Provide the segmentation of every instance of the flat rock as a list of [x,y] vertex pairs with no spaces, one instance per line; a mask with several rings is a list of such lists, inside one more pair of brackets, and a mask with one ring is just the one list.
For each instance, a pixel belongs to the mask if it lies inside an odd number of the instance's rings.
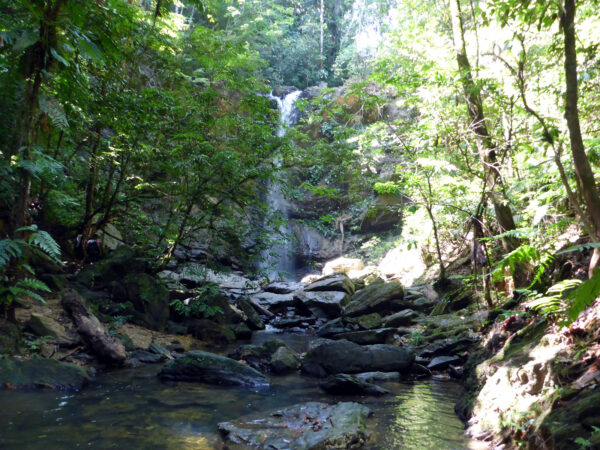
[[60,362],[52,359],[35,358],[30,360],[23,360],[15,358],[6,358],[0,360],[0,386],[4,388],[15,389],[24,389],[45,388],[61,390],[80,390],[88,383],[90,379],[88,374],[82,367],[72,364]]
[[182,381],[201,382],[209,384],[230,385],[236,385],[256,387],[263,387],[269,385],[269,380],[264,374],[246,365],[227,357],[202,351],[191,351],[186,353],[181,357],[166,365],[158,374],[160,378],[165,380]]
[[332,394],[351,395],[362,395],[360,394],[379,396],[389,393],[389,391],[374,384],[365,381],[353,375],[347,374],[335,374],[327,377],[320,385],[321,388],[327,392]]
[[453,356],[440,356],[436,357],[428,364],[427,369],[432,370],[442,370],[447,368],[451,365],[460,363],[460,358]]
[[289,294],[304,288],[304,283],[294,282],[278,281],[280,282],[275,282],[271,283],[264,287],[264,291],[277,294]]
[[349,277],[343,274],[335,274],[323,277],[311,283],[304,288],[305,291],[339,291],[344,292],[350,295],[354,294],[355,290],[354,285]]
[[382,319],[383,327],[394,327],[409,326],[413,324],[418,315],[414,310],[410,309],[406,309],[385,317]]
[[285,294],[277,294],[269,292],[262,292],[249,297],[256,303],[272,312],[277,312],[289,307],[294,307],[297,302],[293,293]]
[[302,303],[316,315],[322,315],[328,318],[334,318],[339,317],[342,313],[344,306],[350,302],[350,297],[346,292],[340,291],[300,291],[295,293],[295,298]]
[[333,335],[331,339],[344,339],[362,345],[382,344],[386,342],[391,335],[395,334],[396,328],[381,328],[379,329],[366,330],[358,331],[346,332]]
[[78,338],[69,336],[65,328],[60,323],[49,317],[39,313],[32,313],[28,325],[33,332],[39,336],[46,337],[50,337],[52,341],[62,344],[69,345],[75,345],[79,340]]
[[394,382],[402,380],[402,375],[398,372],[385,372],[377,371],[375,372],[367,372],[355,374],[356,377],[363,381],[370,383],[374,381],[392,381]]
[[397,283],[384,283],[380,282],[371,284],[356,292],[352,297],[351,301],[344,309],[344,314],[350,316],[357,316],[375,312],[395,312],[402,308],[407,306],[407,302],[404,299],[404,290],[403,286]]
[[321,343],[308,351],[303,359],[302,371],[310,375],[324,377],[331,374],[342,373],[357,373],[373,371],[382,371],[387,372],[394,371],[405,372],[409,371],[415,357],[412,351],[408,349],[391,345],[380,344],[364,346],[345,340],[329,341]]
[[366,430],[366,422],[372,411],[365,406],[352,402],[343,402],[333,405],[317,402],[309,402],[260,414],[256,413],[234,421],[219,423],[218,428],[228,448],[235,449],[250,448],[276,450],[292,449],[296,450],[323,449],[356,449],[364,446],[368,438]]

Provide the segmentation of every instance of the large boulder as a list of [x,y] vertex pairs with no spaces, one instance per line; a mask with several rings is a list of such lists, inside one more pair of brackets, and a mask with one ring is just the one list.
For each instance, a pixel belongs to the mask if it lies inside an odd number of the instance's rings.
[[337,291],[344,292],[350,295],[354,294],[355,288],[350,278],[344,274],[335,274],[323,277],[311,283],[305,287],[304,291]]
[[56,360],[37,358],[29,360],[25,360],[13,358],[0,359],[0,386],[5,388],[16,389],[48,388],[62,390],[79,390],[87,384],[90,378],[86,371],[81,367],[76,365],[60,362]]
[[330,374],[343,373],[356,373],[372,371],[382,371],[387,372],[391,371],[408,372],[413,362],[415,357],[412,351],[408,349],[390,345],[381,344],[362,346],[346,340],[324,342],[308,351],[305,356],[302,365],[302,371],[310,375],[324,377]]
[[358,316],[374,312],[384,313],[389,312],[395,312],[401,308],[406,306],[406,302],[404,299],[404,290],[403,286],[397,283],[387,283],[379,282],[368,285],[354,294],[350,303],[348,303],[344,309],[344,314],[350,316]]
[[304,285],[303,283],[294,282],[288,281],[280,281],[271,283],[264,287],[263,291],[278,294],[289,294],[299,290],[303,289]]
[[43,337],[49,337],[51,341],[67,346],[76,344],[80,341],[75,337],[69,336],[66,329],[62,325],[52,318],[39,313],[32,313],[29,321],[28,322],[28,326],[36,335]]
[[[273,355],[282,347],[287,348],[286,344],[281,339],[271,339],[260,345],[241,345],[226,356],[236,360],[241,361],[260,371],[270,371]],[[288,348],[292,352],[294,351]]]
[[295,298],[306,306],[315,316],[330,318],[338,318],[342,313],[343,307],[350,302],[350,297],[346,292],[338,291],[300,291],[295,293]]
[[301,365],[301,361],[300,357],[297,352],[286,346],[280,346],[271,357],[270,362],[271,371],[275,373],[285,373],[293,371],[299,369]]
[[381,328],[377,329],[374,329],[358,331],[344,332],[332,336],[333,339],[343,339],[362,345],[382,344],[388,342],[396,331],[396,328]]
[[159,373],[159,377],[164,380],[182,381],[201,382],[209,384],[250,386],[253,387],[268,386],[269,382],[268,378],[260,372],[246,365],[234,360],[223,356],[201,351],[191,351],[186,353],[181,357],[166,365]]
[[237,306],[243,313],[245,317],[245,322],[251,330],[261,330],[265,328],[265,325],[252,303],[246,296],[241,296],[236,299]]
[[188,328],[189,333],[196,338],[206,342],[218,345],[226,345],[234,342],[236,338],[234,331],[229,327],[212,321],[207,319],[190,319],[184,323]]
[[298,450],[319,449],[354,449],[363,447],[368,439],[366,428],[366,420],[371,414],[370,408],[353,402],[344,402],[333,405],[316,402],[309,402],[265,413],[257,413],[234,421],[219,423],[218,428],[226,443],[227,448],[251,448],[277,450],[292,449]]
[[411,309],[406,309],[383,318],[383,326],[388,327],[395,327],[408,326],[413,324],[418,315],[416,312]]
[[137,323],[148,328],[160,331],[164,330],[170,317],[169,302],[169,291],[162,281],[151,276],[145,273],[130,273],[125,277],[124,282],[128,300],[132,302],[135,308],[134,319]]

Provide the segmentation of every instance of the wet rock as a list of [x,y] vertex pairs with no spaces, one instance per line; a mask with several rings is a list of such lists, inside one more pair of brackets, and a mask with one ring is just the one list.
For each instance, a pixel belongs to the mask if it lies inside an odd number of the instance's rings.
[[344,339],[362,345],[382,344],[387,342],[390,337],[396,332],[396,328],[382,328],[378,329],[348,332],[337,334],[331,337],[334,339]]
[[165,355],[158,354],[143,350],[136,350],[131,353],[130,360],[136,360],[142,363],[149,364],[153,364],[161,362],[167,359]]
[[414,359],[414,354],[408,349],[395,346],[382,344],[362,346],[346,340],[333,341],[325,342],[307,351],[302,364],[302,371],[308,374],[321,377],[338,373],[356,373],[372,371],[391,371],[408,372]]
[[76,345],[79,339],[69,336],[65,328],[58,322],[51,318],[39,313],[32,313],[29,321],[28,326],[36,335],[44,337],[50,337],[55,342],[69,346],[70,345]]
[[384,317],[382,321],[384,327],[394,327],[409,326],[413,324],[418,315],[416,312],[411,309],[405,309],[389,316]]
[[[402,380],[402,375],[398,372],[385,372],[378,371],[374,372],[369,372],[359,373],[355,375],[358,378],[363,381],[370,383],[374,381],[389,381],[396,382]],[[417,364],[413,364],[413,368],[414,366]]]
[[78,332],[85,344],[97,355],[99,359],[109,364],[118,365],[122,365],[126,359],[126,352],[122,343],[117,339],[109,334],[107,330],[87,306],[82,297],[74,290],[64,291],[61,301],[64,308],[72,317]]
[[166,380],[201,382],[209,384],[253,386],[269,386],[269,380],[265,375],[251,367],[229,358],[223,356],[201,351],[191,351],[186,353],[181,357],[166,365],[159,373],[160,378]]
[[292,328],[296,327],[305,328],[316,323],[317,317],[310,317],[297,316],[293,317],[278,318],[271,322],[272,326],[279,329],[285,329]]
[[291,449],[356,449],[364,446],[368,438],[366,430],[366,420],[371,414],[370,408],[353,402],[344,402],[333,405],[316,402],[309,402],[261,414],[254,414],[234,421],[219,423],[218,428],[224,439],[228,448],[252,448],[278,450]]
[[344,309],[344,314],[350,316],[357,316],[375,312],[395,312],[403,307],[407,306],[404,296],[404,288],[399,283],[374,283],[367,286],[354,294],[351,301]]
[[293,350],[286,346],[280,346],[273,354],[270,359],[270,368],[273,373],[278,373],[278,374],[290,372],[299,369],[301,365],[301,360],[299,355]]
[[239,308],[244,314],[246,318],[245,322],[251,330],[261,330],[265,328],[265,325],[249,298],[243,296],[237,298],[237,304]]
[[428,364],[427,368],[430,370],[443,370],[449,367],[450,365],[460,363],[460,358],[453,356],[440,356],[435,358]]
[[335,374],[327,377],[320,385],[321,388],[327,392],[332,394],[353,395],[362,395],[360,394],[379,396],[389,393],[389,391],[378,386],[360,379],[356,376],[348,374]]
[[339,318],[333,320],[326,323],[318,329],[317,334],[320,337],[331,337],[337,334],[342,333],[348,332],[355,331],[355,327],[351,324],[347,323],[343,318]]
[[[357,322],[359,326],[363,329],[368,330],[380,327],[382,324],[382,319],[380,313],[371,313],[357,318]],[[394,325],[389,325],[392,326]]]
[[190,334],[196,338],[204,341],[218,345],[223,345],[234,342],[236,338],[235,334],[230,327],[205,319],[192,319],[186,322],[186,325]]
[[431,376],[432,375],[431,370],[430,370],[426,367],[420,364],[416,363],[414,363],[411,368],[411,370],[410,375],[415,378],[419,379],[423,378],[427,378]]
[[89,381],[89,376],[83,368],[77,365],[60,362],[52,359],[35,358],[30,360],[24,360],[13,358],[0,359],[0,386],[11,389],[22,389],[45,388],[63,390],[81,390]]
[[314,314],[322,317],[333,318],[339,317],[342,314],[343,308],[346,304],[350,302],[350,297],[346,292],[336,291],[301,291],[295,293],[295,298],[306,306]]
[[355,288],[352,282],[348,276],[341,274],[335,274],[323,277],[311,283],[303,289],[308,292],[313,291],[337,291],[344,292],[350,295],[354,294]]

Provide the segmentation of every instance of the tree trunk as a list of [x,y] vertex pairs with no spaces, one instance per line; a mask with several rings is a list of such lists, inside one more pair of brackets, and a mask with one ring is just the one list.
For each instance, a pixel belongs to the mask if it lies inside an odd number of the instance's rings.
[[[568,126],[575,171],[588,212],[596,234],[595,238],[600,237],[600,197],[597,192],[595,180],[589,161],[586,154],[581,132],[578,109],[578,90],[575,22],[576,5],[575,0],[565,0],[564,7],[561,17],[561,28],[563,32],[565,47],[565,59],[564,63],[566,80],[565,117]],[[600,252],[596,248],[589,269],[589,276],[591,277],[593,270],[597,265],[600,258]]]
[[[515,230],[515,225],[513,215],[509,205],[504,202],[499,193],[493,192],[496,186],[502,186],[502,181],[496,156],[496,152],[491,137],[487,128],[483,105],[478,89],[473,79],[472,70],[466,51],[463,23],[460,4],[460,0],[450,0],[450,8],[453,37],[459,71],[472,128],[476,138],[479,155],[486,174],[486,181],[499,225],[503,231]],[[514,249],[519,244],[513,239],[503,239],[504,244],[507,251]]]

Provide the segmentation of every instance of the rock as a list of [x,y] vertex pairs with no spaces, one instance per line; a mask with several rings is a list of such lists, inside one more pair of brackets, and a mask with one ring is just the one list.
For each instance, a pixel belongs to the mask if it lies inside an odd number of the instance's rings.
[[190,351],[165,366],[158,374],[161,379],[166,380],[200,382],[209,384],[232,385],[237,385],[257,387],[269,385],[269,381],[265,375],[246,365],[226,357],[202,351]]
[[263,291],[278,294],[289,294],[299,290],[303,289],[304,285],[303,283],[283,281],[278,281],[280,282],[275,282],[271,283],[264,287]]
[[333,274],[319,279],[311,283],[305,287],[304,291],[339,291],[344,292],[350,295],[354,294],[355,288],[349,277],[343,274]]
[[342,273],[347,274],[351,271],[358,271],[364,269],[364,263],[361,259],[341,257],[334,260],[327,262],[324,267],[322,272],[324,276],[331,275],[335,273]]
[[346,374],[335,374],[327,377],[326,380],[320,383],[320,387],[327,392],[332,394],[353,395],[362,395],[360,394],[379,396],[389,393],[389,391],[378,386],[360,379],[354,375]]
[[453,356],[440,356],[436,357],[428,364],[427,369],[432,370],[442,370],[447,368],[453,364],[460,363],[460,358]]
[[[391,381],[396,382],[402,380],[402,375],[398,372],[383,372],[378,371],[374,372],[369,372],[359,373],[355,375],[358,379],[370,383],[374,381]],[[417,364],[413,364],[413,368],[414,366]]]
[[331,339],[344,339],[362,345],[382,344],[387,342],[392,335],[396,332],[396,328],[380,328],[382,329],[377,329],[358,331],[347,332],[334,335]]
[[355,331],[354,327],[346,322],[342,318],[338,318],[324,324],[321,328],[318,329],[317,334],[320,337],[331,337],[337,334],[347,332]]
[[228,357],[239,361],[243,361],[252,367],[258,370],[267,372],[271,370],[271,361],[273,356],[279,348],[285,347],[291,352],[295,353],[280,339],[272,339],[265,342],[261,345],[244,345],[240,346],[232,352],[227,355]]
[[[210,320],[220,324],[235,324],[243,321],[245,317],[241,310],[229,303],[229,301],[222,291],[212,295],[202,295],[192,299],[188,304],[191,306],[195,302],[199,302],[215,313],[210,316]],[[203,312],[191,316],[200,319],[209,317]]]
[[301,291],[294,294],[296,299],[304,304],[314,314],[321,317],[334,318],[339,317],[343,311],[343,307],[350,301],[350,297],[346,292],[334,291]]
[[394,312],[401,308],[406,306],[406,302],[404,299],[404,289],[401,284],[393,283],[373,283],[362,289],[352,296],[352,300],[344,309],[344,314],[350,316],[357,316],[374,312]]
[[287,308],[296,306],[298,302],[293,293],[287,294],[276,294],[268,292],[261,292],[250,297],[251,300],[273,313],[281,312]]
[[39,313],[32,313],[27,326],[37,335],[43,337],[50,337],[54,342],[68,346],[77,344],[79,339],[69,336],[65,328],[58,322],[51,318]]
[[376,198],[374,204],[367,210],[362,218],[361,227],[361,232],[368,233],[388,231],[399,225],[401,221],[401,205],[407,200],[403,200],[403,196],[399,194],[379,194]]
[[296,370],[301,366],[301,360],[299,355],[293,350],[286,346],[280,346],[271,357],[270,362],[270,367],[272,372],[277,373],[284,373]]
[[83,368],[77,365],[60,362],[52,359],[35,358],[30,360],[24,360],[13,358],[0,359],[0,386],[11,389],[48,388],[62,390],[81,390],[89,381],[89,376]]
[[230,329],[234,332],[236,339],[244,340],[249,339],[247,340],[251,339],[252,334],[252,330],[244,323],[238,323],[230,325],[229,324]]
[[138,361],[142,363],[153,364],[161,362],[167,359],[165,355],[158,354],[143,350],[137,350],[131,352],[130,358]]
[[154,354],[161,355],[165,357],[167,359],[173,359],[172,354],[171,356],[171,351],[165,347],[159,344],[153,342],[148,346],[148,351]]
[[169,303],[169,292],[165,285],[159,280],[145,273],[130,273],[125,277],[124,281],[127,297],[133,304],[136,312],[134,318],[137,323],[148,328],[159,331],[164,331],[170,316]]
[[314,317],[294,316],[296,317],[292,317],[278,318],[270,323],[275,328],[281,329],[297,327],[307,327],[314,324],[318,320]]
[[370,408],[353,402],[344,402],[333,405],[316,402],[309,402],[291,406],[284,409],[274,410],[267,413],[257,413],[234,421],[219,423],[218,428],[226,443],[227,448],[252,448],[278,450],[291,449],[305,450],[330,449],[355,449],[364,446],[368,438],[366,427],[366,420],[371,414]]
[[265,328],[265,325],[249,298],[244,296],[241,296],[236,299],[237,304],[240,310],[242,311],[246,318],[245,321],[248,326],[251,330],[261,330]]
[[75,290],[68,290],[63,293],[61,301],[64,308],[72,317],[78,332],[85,344],[97,355],[99,359],[109,364],[116,365],[122,365],[126,359],[126,352],[122,343],[117,339],[109,334],[105,328],[87,306],[81,296]]
[[125,245],[121,245],[114,251],[96,263],[87,265],[77,274],[76,281],[89,288],[106,286],[115,281],[120,282],[125,274],[132,273],[144,273],[148,268],[148,264],[139,251]]
[[207,319],[192,319],[186,322],[186,325],[190,334],[197,339],[218,345],[223,345],[234,342],[236,338],[235,333],[228,326],[222,325]]
[[411,303],[411,307],[418,311],[426,313],[430,313],[433,309],[437,303],[435,300],[431,300],[426,297],[420,297],[415,299]]
[[385,327],[396,327],[409,326],[413,324],[418,315],[416,312],[410,309],[405,309],[394,314],[383,318],[382,322]]
[[189,287],[192,287],[209,283],[213,283],[217,284],[223,289],[255,289],[258,284],[236,273],[218,273],[201,264],[195,263],[188,263],[181,266],[178,272],[179,276],[179,280]]
[[302,371],[308,374],[321,377],[337,373],[357,373],[371,371],[391,371],[408,372],[414,359],[414,354],[409,349],[382,344],[362,346],[346,340],[324,342],[307,352],[302,363]]
[[363,329],[368,330],[380,327],[382,323],[382,319],[380,314],[376,313],[372,313],[370,314],[364,315],[357,318],[357,322],[359,326]]
[[0,319],[0,354],[4,355],[8,355],[17,353],[20,345],[21,337],[21,331],[20,327],[16,324],[6,320]]

